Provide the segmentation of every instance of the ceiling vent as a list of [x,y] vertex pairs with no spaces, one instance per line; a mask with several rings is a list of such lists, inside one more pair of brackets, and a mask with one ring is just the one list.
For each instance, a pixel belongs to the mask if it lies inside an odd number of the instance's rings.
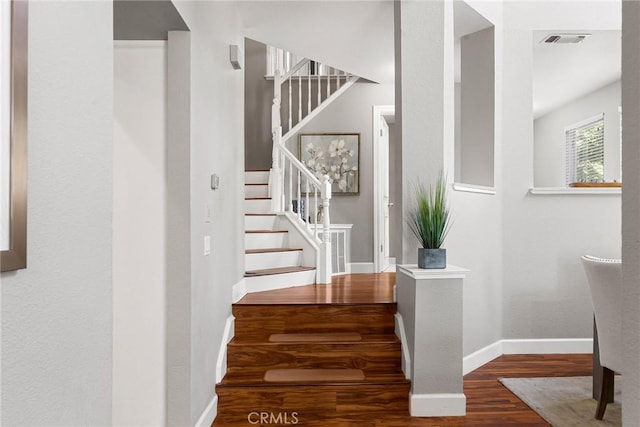
[[546,36],[542,39],[540,43],[551,44],[575,44],[583,42],[591,34],[582,33],[584,34],[550,34]]

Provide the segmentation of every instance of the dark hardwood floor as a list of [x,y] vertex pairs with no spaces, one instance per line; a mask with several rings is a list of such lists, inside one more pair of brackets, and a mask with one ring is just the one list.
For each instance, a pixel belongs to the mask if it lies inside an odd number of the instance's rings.
[[[365,384],[344,387],[336,396],[335,386],[318,384],[312,386],[291,384],[289,394],[280,394],[279,386],[266,385],[261,378],[265,369],[289,367],[308,368],[361,368],[366,375],[368,382],[376,383],[379,377],[393,375],[393,353],[397,354],[397,342],[379,342],[379,331],[368,331],[360,326],[361,339],[351,333],[349,352],[362,366],[351,366],[354,362],[346,356],[347,346],[341,339],[351,329],[349,318],[341,318],[347,309],[369,315],[374,303],[393,308],[393,285],[396,277],[392,274],[338,276],[331,286],[306,286],[246,295],[234,308],[242,320],[244,311],[253,320],[244,326],[239,322],[236,337],[229,347],[230,368],[219,390],[218,418],[212,426],[295,425],[318,427],[357,427],[526,426],[549,426],[546,422],[498,381],[502,377],[578,376],[592,375],[592,354],[508,355],[502,356],[464,376],[464,392],[467,398],[467,415],[462,417],[418,418],[410,417],[406,408],[398,399],[407,394],[400,380],[391,380],[387,389]],[[283,403],[270,408],[275,418],[259,423],[260,405],[231,417],[225,418],[225,398],[231,407],[244,402]],[[331,320],[345,326],[343,331],[309,330],[313,316],[321,324]],[[266,305],[275,305],[284,318],[296,319],[291,323],[274,322],[262,316],[271,310]],[[291,333],[291,339],[306,350],[302,353],[287,341],[277,341]],[[318,338],[335,339],[331,344],[316,341],[310,332],[319,332]],[[232,391],[238,403],[224,396]],[[391,402],[388,410],[374,406]],[[249,381],[253,387],[235,388]],[[324,407],[331,414],[324,417]],[[278,345],[277,354],[270,348]],[[315,313],[307,319],[307,311]],[[252,328],[256,323],[264,326]]]
[[395,273],[382,273],[380,274],[357,274],[338,276],[334,277],[330,286],[324,285],[309,285],[249,294],[239,301],[237,305],[298,304],[368,304],[393,303],[393,287],[395,283]]

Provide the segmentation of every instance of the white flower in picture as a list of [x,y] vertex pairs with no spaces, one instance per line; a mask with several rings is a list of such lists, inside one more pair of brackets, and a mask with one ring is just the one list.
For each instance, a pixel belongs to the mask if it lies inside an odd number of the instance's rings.
[[331,141],[331,142],[328,150],[331,157],[333,157],[341,155],[345,145],[345,141],[342,139],[339,140],[338,139]]
[[358,172],[359,134],[302,134],[300,138],[300,160],[318,179],[323,180],[325,175],[329,177],[333,191],[337,194],[355,194],[359,193]]

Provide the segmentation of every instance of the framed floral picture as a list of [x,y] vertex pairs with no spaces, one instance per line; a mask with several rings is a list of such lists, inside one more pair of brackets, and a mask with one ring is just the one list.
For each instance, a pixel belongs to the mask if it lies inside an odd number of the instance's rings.
[[332,194],[337,195],[359,195],[359,160],[360,134],[330,134],[299,134],[300,151],[300,161],[321,180],[324,175],[328,175],[332,185]]

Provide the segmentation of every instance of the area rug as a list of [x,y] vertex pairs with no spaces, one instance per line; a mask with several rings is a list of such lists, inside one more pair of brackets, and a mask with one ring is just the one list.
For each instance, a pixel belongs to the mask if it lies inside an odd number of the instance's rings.
[[603,421],[596,421],[594,417],[597,402],[591,398],[592,390],[592,376],[582,377],[502,378],[498,380],[554,427],[587,426],[621,426],[621,388],[620,384],[621,379],[618,375],[615,381],[614,402],[608,404]]

